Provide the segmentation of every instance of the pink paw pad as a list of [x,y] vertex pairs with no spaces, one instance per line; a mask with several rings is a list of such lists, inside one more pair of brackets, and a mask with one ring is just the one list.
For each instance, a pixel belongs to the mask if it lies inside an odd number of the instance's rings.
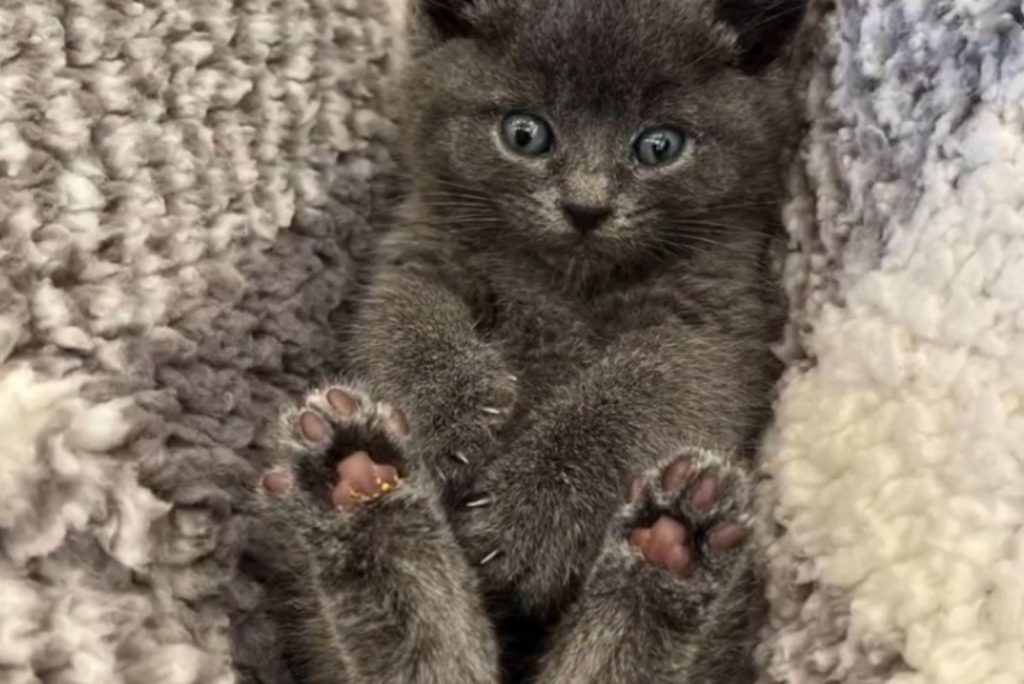
[[271,494],[277,496],[284,496],[289,492],[294,483],[293,477],[289,473],[275,471],[267,474],[263,478],[262,483],[265,489]]
[[332,506],[339,508],[348,508],[376,499],[395,490],[402,483],[397,469],[391,466],[377,463],[365,451],[358,451],[348,456],[338,463],[336,470],[338,480],[331,493]]
[[708,536],[708,545],[712,551],[720,552],[730,550],[740,545],[745,539],[747,535],[747,530],[741,525],[734,523],[724,523],[717,526],[711,530]]
[[668,516],[662,516],[649,528],[639,528],[633,531],[630,537],[630,542],[651,564],[678,575],[687,575],[691,572],[693,564],[693,549],[689,530],[680,522]]
[[[342,418],[351,419],[360,411],[360,405],[357,399],[344,390],[337,388],[332,388],[326,392],[325,398],[329,406]],[[396,407],[382,403],[376,404],[376,409],[383,418],[389,429],[400,437],[407,437],[411,431],[408,420],[404,413]],[[304,428],[302,433],[306,434]]]
[[341,416],[345,418],[350,418],[354,416],[358,410],[359,406],[356,399],[341,389],[333,388],[327,391],[325,397],[329,405]]
[[[394,490],[402,483],[397,467],[375,462],[368,452],[360,450],[347,455],[338,462],[335,468],[336,481],[330,492],[330,503],[334,508],[347,508],[378,499]],[[332,438],[331,427],[317,411],[305,410],[296,417],[296,426],[302,438],[312,443],[322,443]],[[352,419],[362,410],[358,399],[342,389],[332,388],[324,395],[327,405],[339,416],[346,419]],[[393,432],[403,437],[408,436],[409,424],[403,413],[395,408],[381,404],[376,409]],[[274,495],[281,496],[287,493],[293,484],[291,475],[275,472],[265,476],[263,482],[265,488]]]
[[[725,514],[722,509],[723,497],[727,496],[728,479],[719,472],[710,473],[692,458],[680,458],[666,466],[654,480],[640,477],[632,481],[629,488],[630,499],[634,505],[646,506],[653,505],[659,506],[646,521],[654,520],[650,525],[635,528],[629,535],[629,544],[652,565],[682,577],[689,576],[701,564],[701,555],[723,553],[739,547],[746,539],[748,531],[742,524],[728,519],[717,519]],[[653,498],[644,498],[649,488],[654,494]]]

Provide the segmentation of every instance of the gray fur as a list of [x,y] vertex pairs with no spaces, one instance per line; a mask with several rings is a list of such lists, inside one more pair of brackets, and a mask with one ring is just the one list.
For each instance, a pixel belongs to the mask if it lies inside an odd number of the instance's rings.
[[[293,607],[327,596],[349,618],[332,639],[310,634],[325,619],[322,610],[289,622],[287,646],[306,672],[346,661],[340,651],[376,654],[381,670],[340,668],[338,682],[478,682],[491,649],[491,631],[474,611],[477,580],[465,579],[465,562],[478,565],[480,587],[502,616],[561,621],[539,677],[541,682],[730,682],[751,678],[748,660],[760,609],[758,573],[748,548],[731,556],[726,567],[704,562],[697,578],[675,579],[646,565],[609,523],[623,504],[630,476],[656,467],[683,447],[708,453],[706,466],[745,480],[753,442],[762,428],[776,367],[767,348],[778,332],[780,303],[768,263],[779,231],[780,164],[794,129],[785,60],[776,59],[778,41],[792,31],[803,2],[715,2],[711,0],[471,1],[438,0],[413,7],[411,59],[404,84],[405,154],[412,181],[408,200],[383,244],[349,336],[352,369],[372,397],[399,405],[412,419],[407,460],[420,475],[404,495],[337,518],[325,510],[271,507],[270,518],[318,539],[304,571],[319,565],[323,574],[379,552],[380,538],[358,548],[342,541],[360,523],[386,532],[390,562],[414,568],[396,584],[377,585],[361,574],[354,586],[339,573],[333,585],[281,584]],[[631,141],[644,127],[667,122],[683,123],[697,136],[693,154],[670,169],[637,169],[629,159]],[[554,124],[557,146],[546,160],[516,158],[501,148],[495,133],[505,111],[537,111]],[[561,215],[560,202],[609,206],[613,217],[583,242]],[[414,647],[430,621],[481,645],[465,653]],[[748,515],[747,485],[727,490],[722,505],[741,521]],[[356,617],[379,608],[372,597],[396,596],[393,613]],[[446,521],[466,557],[453,553]],[[692,513],[674,509],[688,524],[703,525]]]
[[747,520],[750,515],[751,482],[745,469],[716,451],[682,449],[705,469],[716,471],[729,485],[729,494],[720,505],[705,513],[693,510],[685,490],[681,493],[664,492],[660,484],[661,470],[675,460],[675,455],[644,474],[641,500],[622,509],[613,521],[603,549],[588,578],[579,600],[572,606],[556,632],[554,642],[545,659],[539,684],[676,684],[682,682],[752,682],[754,675],[748,651],[759,626],[762,584],[748,544],[721,555],[702,547],[703,566],[683,582],[651,566],[631,549],[625,539],[636,524],[663,512],[689,520],[697,529],[706,529],[721,519]]
[[[302,409],[318,414],[334,433],[324,449],[305,441],[293,429],[292,415],[285,415],[281,445],[281,466],[296,473],[296,490],[281,498],[262,491],[258,494],[267,524],[253,534],[252,557],[269,574],[264,578],[272,615],[278,625],[288,666],[297,681],[313,684],[383,684],[393,682],[440,684],[495,682],[497,675],[497,647],[476,591],[476,580],[445,521],[429,474],[410,466],[405,459],[406,440],[387,426],[391,408],[350,387],[345,390],[359,400],[360,412],[350,421],[333,414],[321,391],[310,393]],[[405,477],[398,489],[382,500],[350,510],[329,510],[326,489],[338,460],[351,451],[344,444],[371,446],[376,457],[400,467]]]

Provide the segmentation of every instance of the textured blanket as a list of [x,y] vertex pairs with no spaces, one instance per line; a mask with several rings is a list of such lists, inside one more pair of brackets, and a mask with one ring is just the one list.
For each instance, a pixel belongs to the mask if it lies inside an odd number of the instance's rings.
[[[394,56],[395,15],[385,0],[6,0],[0,3],[0,682],[82,684],[284,683],[255,583],[239,567],[249,491],[268,456],[266,435],[280,407],[336,370],[335,331],[379,205],[375,189],[392,168],[385,84]],[[809,130],[794,174],[789,269],[793,324],[781,352],[790,362],[764,460],[773,613],[760,651],[765,682],[1020,683],[1024,678],[1024,12],[1020,0],[841,0],[815,21],[807,70]]]

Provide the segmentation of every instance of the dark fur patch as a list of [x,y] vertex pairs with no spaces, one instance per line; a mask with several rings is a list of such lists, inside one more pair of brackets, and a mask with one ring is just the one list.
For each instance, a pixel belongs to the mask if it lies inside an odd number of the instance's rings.
[[766,67],[784,50],[803,19],[809,4],[807,0],[720,0],[718,11],[721,18],[734,27],[738,34],[741,49],[740,66],[746,70],[756,72]]

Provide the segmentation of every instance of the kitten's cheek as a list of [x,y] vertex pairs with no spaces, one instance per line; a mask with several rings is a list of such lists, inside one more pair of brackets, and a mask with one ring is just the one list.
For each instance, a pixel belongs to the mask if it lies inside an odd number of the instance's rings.
[[494,133],[481,129],[481,123],[456,121],[438,130],[437,135],[443,136],[448,141],[443,147],[448,156],[448,165],[457,176],[460,182],[472,185],[490,181],[502,161],[498,147],[499,142]]

